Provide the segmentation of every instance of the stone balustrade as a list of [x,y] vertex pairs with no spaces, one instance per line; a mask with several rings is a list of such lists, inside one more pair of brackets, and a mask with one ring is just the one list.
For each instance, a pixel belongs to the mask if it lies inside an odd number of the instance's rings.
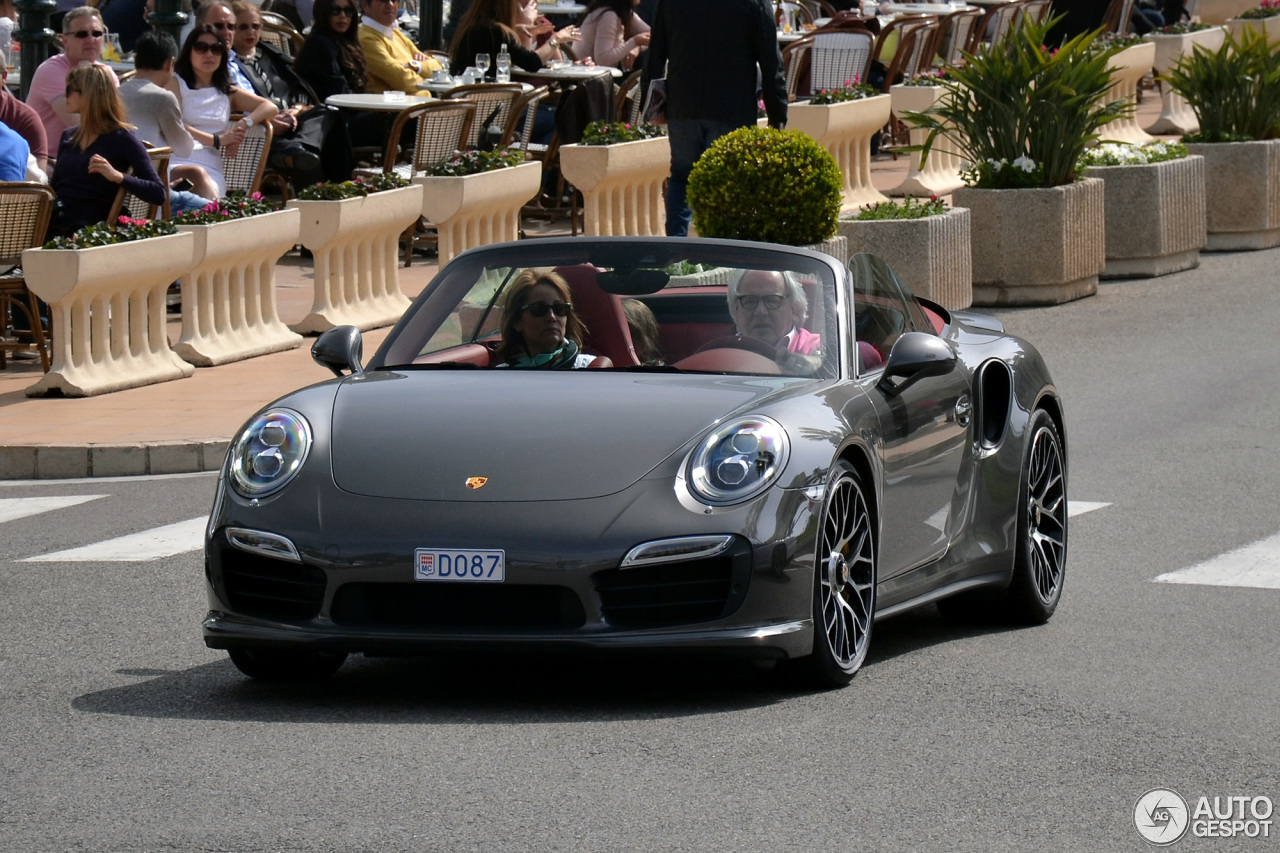
[[[1154,71],[1158,75],[1164,75],[1177,65],[1183,56],[1191,54],[1197,45],[1215,52],[1222,44],[1225,37],[1225,29],[1221,27],[1211,29],[1182,34],[1147,34],[1146,39],[1155,45]],[[1162,87],[1162,100],[1160,117],[1149,129],[1150,133],[1162,135],[1182,135],[1199,131],[1199,120],[1185,100],[1166,83]]]
[[593,236],[660,236],[665,234],[665,207],[662,190],[670,169],[670,146],[666,137],[607,145],[567,145],[560,149],[561,169],[566,179],[584,195],[584,233]]
[[195,368],[177,356],[169,346],[166,329],[166,294],[169,284],[188,271],[192,263],[193,236],[183,233],[91,248],[62,250],[30,249],[23,252],[23,267],[29,289],[50,304],[53,322],[51,370],[25,393],[30,397],[57,393],[80,398],[192,376]]
[[317,334],[339,325],[352,325],[364,330],[393,325],[410,303],[399,287],[399,242],[401,234],[422,215],[423,204],[420,184],[343,200],[290,200],[287,205],[300,211],[300,241],[313,252],[315,266],[314,297],[310,313],[291,329],[301,334]]
[[492,243],[516,240],[519,236],[521,208],[538,194],[543,170],[539,162],[526,162],[517,166],[463,176],[416,176],[412,182],[424,190],[420,213],[436,227],[438,236],[437,254],[441,266],[466,249]]
[[1109,67],[1112,73],[1112,85],[1103,99],[1104,103],[1120,100],[1126,100],[1130,108],[1128,115],[1106,125],[1100,130],[1103,140],[1143,145],[1156,139],[1138,125],[1134,110],[1137,100],[1137,88],[1142,78],[1154,68],[1156,47],[1151,41],[1127,47],[1110,58]]
[[298,242],[300,215],[295,208],[209,225],[180,225],[179,230],[191,233],[194,241],[193,268],[182,276],[182,333],[173,350],[183,359],[198,366],[212,366],[297,347],[303,339],[279,320],[276,307],[275,266],[280,257]]
[[[948,195],[963,184],[960,173],[966,164],[952,142],[939,134],[922,166],[923,152],[913,152],[907,155],[912,158],[908,173],[904,181],[888,193],[892,196],[929,197],[933,195]],[[896,85],[891,87],[890,95],[893,114],[902,117],[905,112],[927,112],[946,94],[946,88],[935,86],[910,86]],[[909,143],[914,146],[923,144],[928,134],[927,130],[914,126],[909,124]]]
[[788,111],[788,129],[796,129],[806,133],[826,148],[836,160],[844,179],[842,213],[887,200],[886,196],[874,188],[871,179],[871,138],[888,123],[891,111],[890,95],[880,95],[869,98],[826,105],[791,104]]

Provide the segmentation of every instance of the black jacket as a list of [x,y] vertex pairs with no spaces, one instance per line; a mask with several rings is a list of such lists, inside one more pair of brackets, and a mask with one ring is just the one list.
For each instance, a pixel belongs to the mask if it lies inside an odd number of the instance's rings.
[[722,121],[744,126],[756,123],[758,79],[770,125],[780,127],[786,125],[787,97],[773,11],[768,0],[659,0],[652,25],[652,34],[642,80],[643,92],[648,93],[650,80],[664,77],[665,70],[668,119]]
[[[271,76],[271,90],[274,101],[279,108],[284,109],[297,104],[316,104],[320,102],[311,88],[295,71],[291,63],[278,48],[273,45],[260,42],[255,49],[263,71]],[[261,78],[251,64],[240,60],[239,65],[251,82],[256,94],[266,96],[267,89]]]

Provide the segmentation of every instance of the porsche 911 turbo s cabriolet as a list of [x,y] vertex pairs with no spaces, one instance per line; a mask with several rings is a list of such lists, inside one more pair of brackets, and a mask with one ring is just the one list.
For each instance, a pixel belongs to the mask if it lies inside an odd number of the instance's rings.
[[337,377],[294,392],[261,409],[232,441],[207,529],[205,640],[249,676],[270,679],[316,678],[334,673],[348,655],[416,655],[475,649],[703,650],[773,659],[821,686],[846,685],[866,659],[875,620],[933,602],[957,614],[978,607],[1026,624],[1049,620],[1062,596],[1067,546],[1067,459],[1062,400],[1039,353],[989,317],[916,299],[883,261],[866,254],[841,262],[806,249],[723,240],[646,238],[528,240],[471,250],[446,265],[412,305],[366,365],[355,328],[334,328],[316,340],[312,355]]

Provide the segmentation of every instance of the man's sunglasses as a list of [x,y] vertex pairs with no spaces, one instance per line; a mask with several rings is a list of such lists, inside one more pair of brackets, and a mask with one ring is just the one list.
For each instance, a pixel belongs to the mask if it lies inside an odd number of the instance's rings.
[[234,23],[223,22],[221,23],[217,23],[207,24],[206,26],[218,31],[224,31],[233,30],[237,27]]
[[222,54],[225,50],[225,46],[220,42],[213,42],[195,41],[192,46],[192,52],[206,54]]
[[335,6],[331,8],[330,16],[343,16],[355,18],[356,12],[355,7],[347,6]]
[[67,34],[82,40],[91,38],[100,39],[106,35],[105,31],[96,29],[94,30],[81,30],[69,33]]
[[767,311],[773,311],[781,307],[785,300],[785,296],[775,294],[764,296],[746,295],[738,296],[737,301],[741,308],[747,311],[753,311],[757,309],[762,301]]
[[554,303],[538,302],[525,304],[520,307],[520,312],[526,312],[536,318],[541,318],[546,316],[549,312],[553,312],[556,317],[565,317],[569,315],[573,308],[572,303],[559,301]]
[[243,32],[252,30],[255,31],[260,31],[264,26],[260,23],[240,23],[236,25],[236,30]]

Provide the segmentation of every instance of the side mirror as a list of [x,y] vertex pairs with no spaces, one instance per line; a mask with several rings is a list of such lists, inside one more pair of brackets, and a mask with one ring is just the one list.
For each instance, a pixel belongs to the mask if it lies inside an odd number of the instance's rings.
[[311,353],[313,360],[332,371],[337,377],[343,377],[346,372],[356,375],[363,373],[362,360],[362,336],[360,330],[354,326],[345,325],[335,327],[323,333],[312,346]]
[[[894,343],[886,363],[883,375],[876,387],[889,396],[899,394],[910,385],[922,378],[943,375],[954,369],[957,359],[953,351],[941,338],[923,332],[906,332]],[[894,378],[902,378],[901,382],[894,384]]]

